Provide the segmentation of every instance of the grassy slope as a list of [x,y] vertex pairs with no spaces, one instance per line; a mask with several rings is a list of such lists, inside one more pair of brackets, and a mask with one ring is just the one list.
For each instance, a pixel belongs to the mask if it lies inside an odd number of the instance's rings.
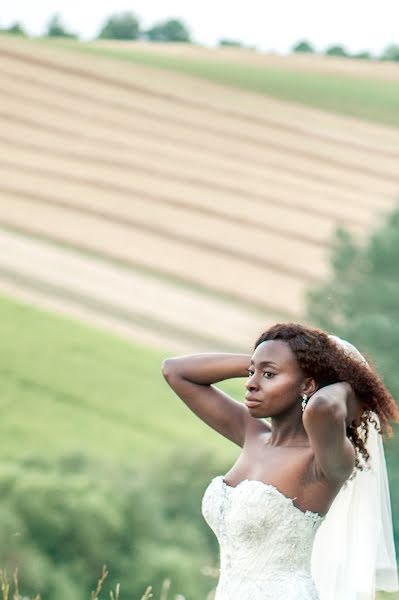
[[201,60],[192,58],[168,56],[129,49],[100,48],[84,42],[62,42],[50,40],[40,40],[41,42],[58,45],[72,50],[89,53],[113,59],[129,61],[205,78],[212,81],[237,87],[250,91],[271,95],[284,100],[293,101],[317,108],[393,126],[399,127],[399,82],[369,79],[328,73],[324,74],[283,70],[276,70],[255,65],[241,64],[211,60]]
[[[176,445],[197,444],[208,445],[217,451],[220,458],[230,461],[237,455],[236,447],[203,424],[169,389],[163,379],[160,370],[162,359],[169,354],[130,344],[111,335],[11,300],[0,296],[0,324],[1,340],[0,369],[2,384],[1,406],[2,414],[0,429],[3,458],[45,453],[58,454],[73,451],[83,451],[98,457],[130,462],[143,461],[167,451],[176,449]],[[223,385],[239,398],[243,382],[233,381]]]
[[[44,454],[53,456],[71,452],[86,452],[104,460],[146,464],[146,460],[154,461],[154,457],[179,446],[196,444],[214,448],[220,462],[232,463],[238,453],[238,448],[214,433],[194,416],[167,388],[160,374],[160,363],[167,354],[127,343],[113,336],[0,296],[0,330],[2,342],[0,360],[3,392],[1,399],[2,417],[0,429],[3,459]],[[241,381],[228,381],[221,387],[237,397],[241,397]],[[398,600],[399,594],[381,594],[376,597]]]

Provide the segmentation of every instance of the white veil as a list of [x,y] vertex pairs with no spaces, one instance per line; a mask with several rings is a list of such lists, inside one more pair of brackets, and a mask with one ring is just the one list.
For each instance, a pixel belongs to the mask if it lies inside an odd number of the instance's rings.
[[[367,470],[357,472],[354,480],[347,480],[335,498],[324,520],[317,531],[312,552],[311,572],[320,596],[320,600],[374,600],[376,591],[381,590],[392,592],[399,591],[398,574],[395,553],[390,495],[382,436],[376,430],[374,424],[370,423],[368,440],[366,446],[370,456]],[[366,362],[365,359],[353,345],[335,336],[329,336],[352,356]],[[377,413],[372,413],[379,427],[380,423]]]

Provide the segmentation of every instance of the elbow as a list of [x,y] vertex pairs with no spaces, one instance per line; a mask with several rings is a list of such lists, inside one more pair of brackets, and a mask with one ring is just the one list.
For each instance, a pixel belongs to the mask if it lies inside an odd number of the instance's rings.
[[316,398],[315,396],[312,403],[310,399],[308,404],[305,409],[304,414],[307,413],[307,417],[312,417],[317,418],[319,415],[322,419],[324,414],[336,420],[345,420],[346,414],[346,409],[345,405],[335,400],[319,394]]
[[176,368],[175,363],[173,358],[166,358],[168,359],[164,359],[162,364],[161,371],[163,376],[166,381],[168,381],[171,376],[172,375],[176,372]]

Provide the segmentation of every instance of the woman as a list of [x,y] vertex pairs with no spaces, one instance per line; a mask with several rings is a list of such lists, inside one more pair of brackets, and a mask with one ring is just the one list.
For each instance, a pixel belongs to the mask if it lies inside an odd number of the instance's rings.
[[[369,455],[366,444],[370,426],[392,435],[391,421],[399,422],[399,409],[376,373],[355,349],[320,330],[293,323],[274,325],[258,338],[252,355],[216,353],[182,356],[164,360],[163,375],[176,393],[205,423],[242,448],[240,456],[228,473],[216,476],[205,491],[202,502],[202,513],[219,540],[221,568],[215,600],[325,600],[328,592],[317,587],[311,571],[312,550],[317,532],[325,523],[330,508],[341,489],[367,466]],[[227,379],[247,376],[245,405],[231,398],[212,384]],[[342,594],[334,600],[347,600]]]

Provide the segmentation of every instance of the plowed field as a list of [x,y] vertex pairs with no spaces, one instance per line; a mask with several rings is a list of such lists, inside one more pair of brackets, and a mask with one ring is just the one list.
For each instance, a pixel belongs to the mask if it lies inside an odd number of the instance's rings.
[[[249,349],[260,330],[277,319],[297,319],[304,313],[304,290],[328,277],[331,237],[337,225],[343,225],[360,238],[378,223],[378,219],[393,206],[399,191],[399,130],[314,109],[148,66],[129,64],[4,37],[0,37],[0,195],[0,290],[43,306],[59,310],[148,343],[178,350]],[[386,69],[384,77],[393,77],[392,70]]]

